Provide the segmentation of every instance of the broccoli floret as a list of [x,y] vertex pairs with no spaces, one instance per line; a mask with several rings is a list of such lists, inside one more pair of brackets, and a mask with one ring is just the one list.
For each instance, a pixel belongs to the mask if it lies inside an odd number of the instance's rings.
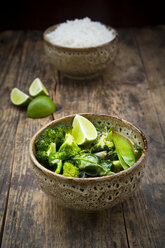
[[52,136],[53,130],[51,129],[46,129],[42,135],[35,141],[35,144],[36,150],[45,151],[47,150],[51,142],[52,143],[53,141]]
[[46,166],[48,165],[48,159],[47,152],[45,151],[37,151],[36,156],[37,160],[42,164]]
[[49,146],[48,150],[47,151],[47,156],[49,156],[51,154],[56,152],[56,143],[51,143]]
[[56,152],[56,145],[55,143],[51,143],[47,148],[48,149],[44,151],[42,150],[38,150],[36,153],[36,157],[39,162],[45,165],[48,165],[48,159],[50,155],[51,154]]
[[63,174],[61,174],[67,177],[71,177],[78,178],[80,173],[79,174],[79,169],[75,166],[72,164],[68,162],[65,162],[63,166]]
[[57,166],[55,172],[55,173],[60,174],[62,167],[62,160],[60,160],[57,162]]
[[74,156],[79,153],[81,149],[79,147],[76,143],[72,135],[68,133],[67,135],[66,133],[66,139],[65,141],[61,146],[59,150],[59,152],[64,152],[69,155],[67,156],[70,157]]
[[72,131],[72,126],[60,125],[61,126],[56,126],[53,128],[52,129],[61,133],[65,136],[66,133],[71,133]]
[[64,152],[58,152],[50,154],[48,161],[49,162],[49,166],[54,168],[55,166],[55,173],[60,174],[62,167],[62,161],[66,159],[67,158],[67,154]]
[[35,144],[36,150],[43,151],[47,151],[47,148],[48,150],[50,144],[52,143],[56,143],[56,134],[53,129],[49,128],[47,129],[46,129],[42,135],[36,140]]
[[54,166],[59,160],[63,161],[61,160],[65,160],[69,157],[68,156],[65,152],[61,152],[57,151],[59,152],[54,153],[49,156],[49,165],[52,166]]
[[58,127],[54,127],[53,130],[55,132],[56,140],[57,149],[59,149],[59,148],[63,143],[65,139],[65,135],[71,133],[72,127],[70,126],[56,126]]
[[59,148],[62,144],[64,142],[66,133],[70,133],[72,128],[73,127],[65,126],[58,126],[51,129],[51,128],[46,129],[42,135],[36,140],[35,145],[37,152],[38,150],[42,151],[46,151],[51,143],[56,143],[57,149],[59,149]]
[[106,150],[108,151],[114,146],[113,142],[112,142],[107,139],[107,135],[104,133],[100,136],[102,137],[99,137],[97,142],[91,149],[92,154],[94,152],[98,152]]
[[70,158],[71,157],[76,155],[80,150],[80,149],[74,140],[73,136],[71,134],[67,133],[66,135],[66,139],[64,143],[63,143],[58,151],[59,152],[54,153],[49,156],[49,166],[52,167],[56,166],[56,170],[55,171],[56,173],[60,173],[62,168],[62,162]]
[[107,158],[111,160],[111,161],[118,160],[117,152],[116,151],[115,147],[112,148],[112,149],[108,151]]

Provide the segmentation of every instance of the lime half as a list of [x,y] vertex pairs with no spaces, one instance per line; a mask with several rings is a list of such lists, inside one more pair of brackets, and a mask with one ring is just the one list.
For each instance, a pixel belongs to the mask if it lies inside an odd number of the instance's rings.
[[97,137],[97,132],[95,127],[89,120],[84,117],[77,114],[74,119],[73,122],[72,127],[73,125],[72,134],[75,140],[78,145],[82,145],[86,143],[94,141]]
[[48,96],[49,94],[47,90],[39,78],[36,78],[32,83],[30,86],[29,90],[29,94],[34,97],[41,95],[46,95]]
[[27,113],[28,117],[35,118],[39,118],[47,116],[53,113],[56,109],[56,107],[53,101],[47,96],[38,96],[32,100],[28,106]]
[[32,99],[26,94],[17,88],[13,88],[12,92],[11,90],[10,98],[11,102],[15,105],[20,106],[27,106]]

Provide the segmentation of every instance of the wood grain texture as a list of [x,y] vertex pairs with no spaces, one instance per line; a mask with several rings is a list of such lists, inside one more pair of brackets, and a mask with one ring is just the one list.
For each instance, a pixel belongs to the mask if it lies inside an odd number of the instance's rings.
[[[5,226],[7,237],[6,241],[2,243],[2,247],[19,247],[27,245],[28,248],[27,240],[31,240],[30,239],[28,234],[30,222],[30,215],[26,220],[26,225],[24,221],[24,213],[23,206],[28,208],[32,210],[32,206],[30,198],[30,191],[29,187],[37,188],[39,192],[31,171],[27,166],[29,163],[29,158],[28,154],[29,146],[30,139],[35,132],[44,125],[48,122],[52,120],[52,116],[39,120],[35,120],[27,118],[26,114],[26,110],[20,110],[16,108],[10,104],[10,110],[12,112],[19,114],[19,119],[16,124],[16,117],[12,117],[15,118],[11,124],[15,123],[17,128],[15,137],[14,150],[12,165],[13,172],[11,180],[11,187],[9,190],[9,196],[7,208],[6,212],[7,212],[6,218],[9,219]],[[17,51],[15,57],[17,57],[12,60],[18,59],[20,62],[16,68],[19,73],[16,76],[15,80],[11,80],[9,83],[8,96],[6,96],[6,106],[9,106],[9,94],[12,88],[15,86],[28,93],[28,89],[30,84],[34,78],[40,75],[44,82],[44,74],[46,77],[44,58],[42,42],[40,42],[40,33],[35,32],[32,36],[30,33],[25,33],[21,32],[20,36],[24,38],[21,40]],[[24,230],[27,235],[27,238],[24,242],[24,235],[20,232],[23,236],[18,238],[13,238],[13,235],[19,236],[16,229],[22,227],[22,222],[25,229]],[[47,76],[47,87],[49,88],[49,79]],[[10,129],[10,125],[6,125],[6,129]],[[34,229],[32,229],[31,235],[33,235]],[[11,70],[14,68],[11,64]],[[34,50],[35,52],[35,60],[34,57]],[[12,135],[10,139],[13,139]],[[10,156],[6,156],[7,159]],[[31,192],[32,196],[33,194],[32,190]],[[7,223],[11,223],[8,226]]]
[[[2,164],[0,169],[1,203],[0,213],[2,217],[2,247],[46,247],[69,248],[74,247],[79,248],[90,247],[97,248],[136,247],[151,248],[155,247],[162,248],[165,242],[163,233],[165,224],[164,212],[164,162],[165,158],[164,151],[164,123],[165,110],[163,106],[165,98],[163,92],[164,88],[163,51],[160,57],[155,56],[164,46],[164,28],[148,29],[137,30],[123,29],[119,30],[120,38],[120,44],[118,54],[114,63],[108,67],[103,76],[90,81],[79,82],[67,78],[62,74],[56,71],[48,62],[44,54],[41,39],[41,32],[23,32],[11,33],[5,36],[5,42],[0,49],[2,56],[2,75],[5,85],[1,82],[3,91],[1,95],[4,104],[2,108],[2,133],[1,142],[7,144],[6,150],[3,148]],[[55,200],[45,195],[39,188],[33,175],[28,154],[29,141],[34,133],[47,122],[67,114],[89,112],[110,114],[119,116],[132,122],[144,130],[148,138],[150,147],[149,161],[145,177],[139,190],[125,202],[105,211],[91,214],[68,210],[57,206]],[[31,81],[36,77],[40,77],[49,90],[51,96],[56,104],[57,110],[53,115],[46,118],[34,120],[26,117],[26,111],[20,111],[9,103],[9,91],[15,86],[27,92]],[[11,151],[11,157],[7,156],[7,151]],[[8,116],[4,113],[6,105]],[[5,138],[6,131],[9,137]],[[2,49],[8,44],[6,50]]]
[[[1,63],[0,68],[0,97],[1,101],[0,108],[0,151],[0,207],[0,240],[2,237],[3,227],[6,213],[6,209],[10,184],[10,180],[12,171],[12,167],[14,151],[14,145],[15,135],[19,118],[19,112],[14,109],[12,109],[9,101],[9,97],[10,87],[14,87],[15,80],[18,75],[18,68],[20,65],[20,59],[17,59],[17,51],[19,44],[18,39],[19,41],[19,37],[16,32],[13,40],[13,32],[5,32],[0,35],[0,58]],[[20,58],[22,52],[20,50]]]
[[159,27],[154,29],[149,29],[133,30],[132,34],[135,38],[141,59],[145,72],[145,76],[147,80],[146,90],[149,92],[148,97],[150,104],[149,103],[143,108],[144,116],[148,118],[143,120],[143,125],[145,125],[145,130],[149,138],[149,148],[150,146],[149,154],[148,165],[141,189],[137,193],[136,198],[132,197],[129,201],[123,203],[129,242],[130,247],[158,247],[163,248],[165,244],[165,239],[164,235],[165,227],[165,211],[164,213],[165,199],[164,195],[165,187],[165,180],[164,182],[165,172],[164,164],[165,158],[165,150],[164,133],[165,117],[164,99],[165,75],[164,71],[165,59],[164,53],[165,49],[165,31],[164,27]]

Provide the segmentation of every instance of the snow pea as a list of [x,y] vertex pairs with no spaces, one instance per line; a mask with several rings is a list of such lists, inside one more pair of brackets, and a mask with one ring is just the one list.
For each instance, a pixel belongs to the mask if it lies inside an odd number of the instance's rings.
[[133,150],[131,144],[128,139],[121,135],[115,132],[114,131],[112,136],[118,157],[123,168],[124,169],[126,169],[131,166],[135,163],[135,155]]

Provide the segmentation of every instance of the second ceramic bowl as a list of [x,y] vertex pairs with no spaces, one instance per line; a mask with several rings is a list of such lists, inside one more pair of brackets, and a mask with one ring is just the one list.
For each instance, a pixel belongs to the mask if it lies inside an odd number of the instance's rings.
[[115,38],[111,41],[99,46],[94,47],[82,48],[69,48],[56,45],[52,44],[48,39],[46,35],[50,32],[55,30],[58,25],[54,25],[45,30],[43,35],[44,43],[45,50],[47,55],[51,62],[57,70],[64,72],[66,76],[75,79],[87,79],[95,77],[102,73],[102,71],[106,68],[108,64],[114,60],[117,51],[118,37],[118,32],[113,28],[108,26],[107,28],[115,34]]
[[132,140],[137,144],[143,147],[143,152],[139,160],[132,166],[127,169],[115,174],[107,176],[91,178],[72,178],[57,174],[47,169],[38,162],[35,156],[35,140],[43,133],[45,129],[54,127],[55,126],[63,124],[71,125],[72,122],[75,115],[67,116],[49,123],[35,134],[32,139],[30,145],[30,155],[35,176],[42,190],[46,193],[53,196],[58,204],[67,207],[84,211],[93,211],[106,209],[115,205],[129,196],[138,186],[140,181],[143,176],[148,152],[147,141],[144,135],[140,130],[130,123],[122,119],[108,115],[90,114],[81,114],[92,122],[96,127],[103,128],[106,126],[109,128],[112,126],[113,130],[123,134]]

